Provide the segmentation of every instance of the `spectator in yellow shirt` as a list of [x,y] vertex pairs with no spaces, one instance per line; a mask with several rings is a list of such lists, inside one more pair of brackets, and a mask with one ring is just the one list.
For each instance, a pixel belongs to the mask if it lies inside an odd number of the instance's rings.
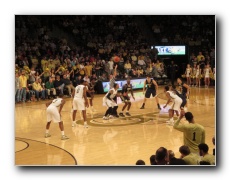
[[191,152],[189,147],[185,145],[181,146],[179,149],[180,154],[181,152],[181,158],[185,161],[186,165],[199,165],[200,163],[200,157],[197,153],[193,153]]
[[92,75],[92,71],[93,67],[89,62],[87,62],[85,67],[86,73],[89,77]]
[[124,70],[125,69],[127,74],[129,75],[129,74],[132,68],[131,65],[132,64],[128,61],[130,60],[127,60],[124,66]]
[[215,156],[211,154],[208,153],[209,148],[207,144],[203,143],[202,143],[198,145],[199,149],[199,153],[201,157],[202,155],[201,161],[209,162],[211,166],[212,165],[215,165]]
[[26,95],[27,81],[27,77],[25,75],[25,70],[22,70],[21,75],[19,77],[19,83],[20,95],[20,99],[19,97],[20,101],[21,102],[25,102],[26,100]]
[[45,99],[45,88],[44,90],[39,82],[39,79],[41,78],[37,78],[36,80],[32,85],[32,87],[35,92],[35,97],[39,102],[40,98],[41,95],[42,99]]
[[197,58],[198,64],[200,62],[202,58],[205,59],[205,58],[202,53],[203,52],[199,52]]

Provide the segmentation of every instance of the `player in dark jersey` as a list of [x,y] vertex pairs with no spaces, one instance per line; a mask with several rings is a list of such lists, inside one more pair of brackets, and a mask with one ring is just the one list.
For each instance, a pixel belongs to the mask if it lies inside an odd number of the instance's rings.
[[[148,97],[149,99],[152,94],[152,97],[155,97],[157,105],[159,110],[161,110],[161,106],[160,108],[158,97],[156,96],[156,92],[158,88],[158,85],[156,81],[152,79],[151,79],[150,75],[147,75],[146,81],[145,81],[143,89],[143,94],[145,93],[145,96],[144,101],[141,108],[139,109],[144,109],[146,100]],[[147,85],[147,88],[146,93],[145,91]]]
[[[127,84],[124,84],[122,87],[121,95],[120,97],[123,103],[125,103],[125,104],[122,108],[122,110],[120,114],[119,112],[119,116],[124,117],[126,116],[124,115],[128,116],[131,116],[129,112],[129,110],[131,106],[130,97],[128,95],[129,91],[130,92],[133,99],[135,100],[133,93],[132,86],[131,82],[130,84],[130,80],[128,77],[127,82]],[[127,110],[125,115],[123,114],[123,110],[124,111],[127,106]]]
[[174,84],[171,88],[171,90],[175,92],[182,100],[182,103],[180,107],[182,109],[184,109],[185,104],[186,106],[187,101],[185,96],[180,93],[176,90],[176,86]]
[[95,83],[95,79],[92,79],[90,83],[87,83],[87,91],[86,92],[87,98],[89,101],[89,108],[91,112],[91,113],[95,111],[96,111],[93,106],[93,102],[95,90],[94,89]]
[[[185,99],[189,99],[189,92],[190,88],[187,84],[183,82],[181,78],[177,78],[177,82],[179,87],[179,92],[181,95],[182,101],[185,97]],[[182,107],[186,106],[182,103],[184,105]]]

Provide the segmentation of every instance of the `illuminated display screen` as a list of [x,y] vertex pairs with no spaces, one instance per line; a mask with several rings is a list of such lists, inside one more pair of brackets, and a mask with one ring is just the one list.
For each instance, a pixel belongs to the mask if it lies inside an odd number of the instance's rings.
[[186,48],[185,46],[152,46],[151,49],[153,49],[153,47],[155,47],[158,51],[158,55],[185,55],[186,53]]
[[[144,87],[144,83],[146,79],[144,78],[142,79],[133,79],[131,80],[132,88],[135,89],[142,89]],[[109,82],[102,82],[103,88],[103,89],[105,93],[108,92],[109,88]],[[119,84],[119,89],[117,90],[122,90],[122,86],[127,83],[126,80],[120,80],[115,82]]]

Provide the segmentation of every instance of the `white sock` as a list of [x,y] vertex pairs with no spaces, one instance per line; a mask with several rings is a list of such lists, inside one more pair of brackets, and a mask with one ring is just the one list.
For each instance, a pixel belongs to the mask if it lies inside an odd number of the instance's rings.
[[61,135],[63,136],[64,135],[64,131],[61,131]]
[[49,133],[49,131],[50,130],[46,129],[46,133]]
[[126,113],[129,113],[129,111],[126,111]]
[[87,122],[85,120],[84,125],[87,125]]

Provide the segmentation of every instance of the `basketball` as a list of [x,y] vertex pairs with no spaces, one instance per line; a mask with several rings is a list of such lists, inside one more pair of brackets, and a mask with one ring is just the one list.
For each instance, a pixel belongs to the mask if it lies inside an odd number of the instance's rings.
[[114,62],[118,63],[119,61],[120,63],[120,57],[116,56],[114,58]]

